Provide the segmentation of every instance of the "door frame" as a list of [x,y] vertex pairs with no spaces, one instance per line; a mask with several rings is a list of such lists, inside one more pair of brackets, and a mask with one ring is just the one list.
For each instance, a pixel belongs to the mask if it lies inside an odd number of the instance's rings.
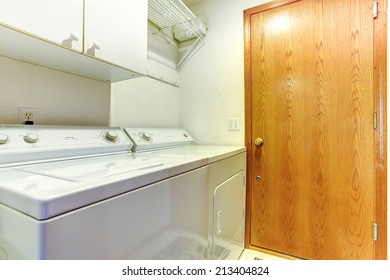
[[[374,21],[374,55],[373,59],[374,67],[373,79],[374,103],[374,112],[376,112],[376,120],[377,126],[374,130],[374,160],[373,158],[375,183],[374,204],[375,213],[373,222],[378,225],[378,239],[374,244],[374,253],[375,259],[387,259],[387,4],[388,0],[377,0],[379,7],[378,17]],[[243,14],[244,18],[244,70],[245,92],[245,145],[247,150],[246,205],[245,247],[254,249],[258,248],[251,245],[250,240],[251,225],[252,177],[252,141],[253,137],[252,132],[252,94],[251,51],[251,16],[258,13],[291,3],[297,2],[303,0],[276,0],[265,4],[244,10]]]

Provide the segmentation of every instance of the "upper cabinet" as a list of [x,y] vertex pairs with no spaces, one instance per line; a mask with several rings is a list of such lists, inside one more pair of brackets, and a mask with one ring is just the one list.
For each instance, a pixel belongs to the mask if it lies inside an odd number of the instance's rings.
[[85,0],[84,47],[84,53],[98,58],[144,74],[146,71],[147,47],[147,1],[111,0]]
[[0,0],[0,41],[0,55],[100,80],[113,82],[136,77],[146,73],[147,55],[147,14],[148,0],[142,0],[132,1],[124,0]]
[[83,17],[83,0],[34,0],[30,1],[26,0],[0,0],[1,9],[0,10],[0,23],[27,33],[33,36],[39,37],[59,44],[67,45],[82,53]]

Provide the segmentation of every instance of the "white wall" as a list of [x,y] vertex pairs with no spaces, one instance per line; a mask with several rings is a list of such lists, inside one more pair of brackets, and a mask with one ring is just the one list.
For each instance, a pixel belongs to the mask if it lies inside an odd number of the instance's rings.
[[71,125],[108,125],[109,121],[110,97],[110,84],[38,66],[7,58],[0,56],[0,123],[7,124],[14,124],[18,123],[18,107],[29,107],[38,109],[35,118],[36,124]]
[[[135,79],[113,83],[111,87],[111,111],[110,126],[131,127],[166,128],[177,128],[179,124],[179,88],[170,84],[147,77],[143,77]],[[160,78],[175,85],[179,84],[179,74],[176,70],[157,61],[157,59],[165,60],[156,55],[158,54],[148,53],[153,59],[149,57],[147,67],[148,75]]]
[[[270,1],[262,0],[207,0],[202,3],[195,5],[190,9],[196,14],[204,14],[208,20],[208,31],[206,37],[205,44],[180,71],[180,101],[179,112],[180,126],[187,128],[199,144],[244,145],[244,59],[243,10],[262,4]],[[227,131],[227,117],[240,117],[240,131]]]
[[178,102],[179,88],[148,78],[136,78],[136,79],[114,83],[112,85],[111,115],[110,122],[111,126],[132,127],[165,128],[174,128],[178,127]]
[[[199,144],[211,144],[244,145],[244,71],[243,38],[243,10],[267,2],[259,0],[246,0],[242,1],[228,0],[206,0],[191,7],[195,14],[204,14],[209,20],[208,24],[209,28],[204,46],[191,58],[180,72],[180,89],[149,79],[136,79],[112,84],[111,115],[111,126],[136,127],[180,127],[187,128]],[[239,117],[241,131],[227,131],[227,117]],[[173,73],[168,69],[155,69],[157,64],[149,65],[147,70],[162,72],[161,76],[168,76]]]

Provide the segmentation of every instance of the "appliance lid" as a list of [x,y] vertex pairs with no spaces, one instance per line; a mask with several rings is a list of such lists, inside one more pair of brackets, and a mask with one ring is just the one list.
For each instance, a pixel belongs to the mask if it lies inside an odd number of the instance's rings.
[[206,157],[209,164],[218,161],[234,156],[238,154],[246,152],[246,148],[242,146],[228,146],[206,145],[187,145],[189,146],[174,147],[170,149],[167,149],[159,151],[160,155],[165,157],[186,156],[193,156]]
[[[175,157],[140,154],[135,155],[128,153],[126,154],[119,154],[54,162],[50,162],[7,168],[0,168],[0,207],[4,205],[26,214],[38,220],[43,220],[87,206],[149,185],[206,165],[208,160],[204,157],[185,156]],[[105,170],[106,166],[109,170]]]
[[131,154],[120,154],[116,155],[104,156],[55,162],[23,166],[16,169],[38,175],[48,176],[54,178],[76,182],[91,182],[117,175],[126,173],[129,177],[136,171],[140,171],[163,166],[174,161],[179,160],[171,157],[156,157],[152,156],[146,157],[138,157]]

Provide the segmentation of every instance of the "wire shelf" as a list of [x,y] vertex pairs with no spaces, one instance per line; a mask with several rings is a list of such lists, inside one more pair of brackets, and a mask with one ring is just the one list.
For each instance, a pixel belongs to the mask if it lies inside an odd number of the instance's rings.
[[207,28],[204,22],[195,16],[181,0],[149,0],[148,19],[159,28],[162,30],[167,29],[171,30],[175,35],[178,34],[175,39],[180,42],[187,40],[192,39],[196,37],[200,39],[204,39]]
[[[204,39],[207,31],[206,18],[202,17],[196,17],[181,0],[148,0],[148,20],[159,30],[155,30],[153,26],[149,25],[148,47],[155,53],[162,54],[169,60],[175,62],[178,69],[190,58],[193,53],[203,45]],[[182,43],[186,45],[191,44],[191,47],[181,48]]]
[[155,24],[159,27],[163,29],[164,28],[169,28],[177,25],[182,24],[195,19],[195,15],[183,4],[181,0],[149,0],[148,18]]

